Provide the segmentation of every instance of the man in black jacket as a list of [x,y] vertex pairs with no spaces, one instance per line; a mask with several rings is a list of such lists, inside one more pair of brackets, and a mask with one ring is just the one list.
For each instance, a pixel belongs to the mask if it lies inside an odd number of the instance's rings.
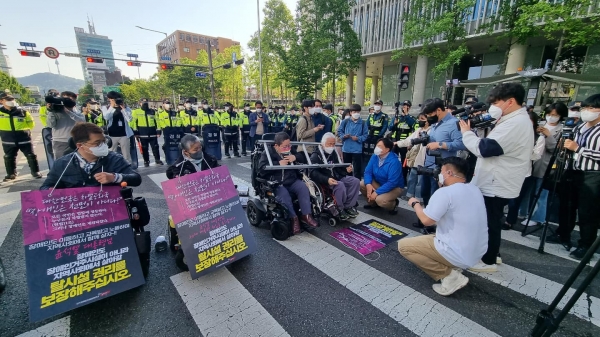
[[166,174],[169,180],[171,179],[202,171],[220,166],[216,158],[213,156],[205,152],[200,139],[196,135],[186,134],[181,140],[180,144],[181,154],[176,162],[168,168]]
[[[356,205],[359,194],[360,184],[360,180],[352,175],[352,165],[345,168],[340,167],[332,168],[318,168],[311,171],[310,176],[312,180],[321,185],[328,186],[333,192],[336,204],[341,209],[340,218],[344,220],[357,217],[358,213],[354,206]],[[314,151],[310,158],[312,164],[341,164],[340,157],[335,148],[336,140],[334,133],[329,132],[324,134],[321,142],[321,147],[326,158],[322,158],[320,151]]]
[[[268,170],[264,169],[269,165],[268,154],[271,158],[274,166],[283,166],[292,165],[297,161],[296,157],[290,153],[291,149],[290,138],[288,134],[284,132],[280,132],[275,135],[273,146],[268,148],[269,153],[263,152],[259,161],[259,176],[263,178],[281,183],[277,188],[275,193],[277,201],[286,206],[289,212],[292,222],[294,234],[300,234],[300,220],[310,226],[314,228],[318,226],[317,222],[311,217],[312,209],[310,198],[310,194],[307,186],[302,180],[301,172],[295,169]],[[292,196],[298,199],[302,215],[300,219],[293,208]]]
[[141,176],[131,168],[130,164],[119,154],[109,151],[103,131],[100,127],[92,123],[80,123],[75,124],[71,132],[71,137],[77,149],[76,151],[57,160],[40,189],[90,187],[104,185],[118,185],[123,182],[132,187],[139,186],[141,182]]

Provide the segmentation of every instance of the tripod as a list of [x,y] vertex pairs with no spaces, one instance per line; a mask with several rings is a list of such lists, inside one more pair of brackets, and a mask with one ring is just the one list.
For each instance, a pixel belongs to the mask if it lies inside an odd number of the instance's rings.
[[531,337],[547,337],[552,335],[558,328],[561,322],[588,286],[589,286],[600,270],[600,263],[596,263],[572,296],[555,318],[553,311],[554,311],[574,282],[579,276],[591,259],[594,253],[600,246],[600,237],[598,237],[569,278],[547,309],[540,311],[536,319],[536,324],[531,333]]
[[[563,149],[564,142],[567,138],[563,134],[557,143],[543,177],[541,186],[537,191],[534,199],[529,208],[529,212],[527,220],[521,234],[524,237],[537,231],[542,229],[542,234],[540,238],[540,244],[538,252],[543,254],[548,230],[554,235],[556,235],[555,231],[549,225],[548,218],[548,214],[546,214],[545,220],[541,227],[538,227],[528,232],[528,226],[538,201],[545,186],[550,190],[550,202],[547,208],[548,210],[552,209],[556,197],[558,184],[564,178],[560,186],[563,188],[571,188],[573,181],[572,176],[567,173],[573,170],[573,154],[570,150]],[[555,173],[552,177],[552,169],[556,165]],[[569,251],[569,247],[565,244],[562,245]],[[571,203],[570,197],[568,202]]]

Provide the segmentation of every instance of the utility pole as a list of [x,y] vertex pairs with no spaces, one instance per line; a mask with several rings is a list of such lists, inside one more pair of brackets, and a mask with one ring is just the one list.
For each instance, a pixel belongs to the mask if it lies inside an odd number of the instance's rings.
[[211,43],[210,39],[209,39],[207,47],[208,55],[209,68],[210,80],[210,85],[212,101],[213,108],[216,109],[214,86],[215,88],[214,81],[214,71],[212,61],[212,52]]
[[260,99],[264,104],[263,97],[263,88],[262,67],[262,59],[261,38],[261,31],[260,12],[260,8],[259,1],[261,0],[257,0],[257,12],[258,30],[258,34],[259,56],[259,67],[260,89]]

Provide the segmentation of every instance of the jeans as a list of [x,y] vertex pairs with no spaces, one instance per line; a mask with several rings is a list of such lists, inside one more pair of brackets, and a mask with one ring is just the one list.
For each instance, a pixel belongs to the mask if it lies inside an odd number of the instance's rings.
[[427,206],[430,199],[433,194],[439,187],[437,180],[436,180],[432,177],[427,175],[423,175],[421,181],[421,195],[424,201],[425,206]]
[[411,197],[421,198],[421,194],[422,176],[417,175],[417,168],[413,167],[414,168],[410,168],[410,171],[408,175],[407,186],[407,191],[406,196]]
[[[546,221],[546,215],[548,199],[548,190],[542,189],[538,200],[535,206],[533,213],[531,217],[531,221],[535,221],[539,223],[542,223]],[[534,199],[537,192],[542,185],[543,178],[535,178],[534,192]]]

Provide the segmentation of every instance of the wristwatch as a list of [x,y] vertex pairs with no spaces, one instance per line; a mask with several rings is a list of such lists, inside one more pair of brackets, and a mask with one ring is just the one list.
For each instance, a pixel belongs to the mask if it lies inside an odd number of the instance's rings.
[[411,203],[411,208],[414,208],[416,204],[421,204],[421,202],[419,201],[415,201]]
[[443,143],[442,142],[438,142],[438,144],[439,148],[443,148]]

